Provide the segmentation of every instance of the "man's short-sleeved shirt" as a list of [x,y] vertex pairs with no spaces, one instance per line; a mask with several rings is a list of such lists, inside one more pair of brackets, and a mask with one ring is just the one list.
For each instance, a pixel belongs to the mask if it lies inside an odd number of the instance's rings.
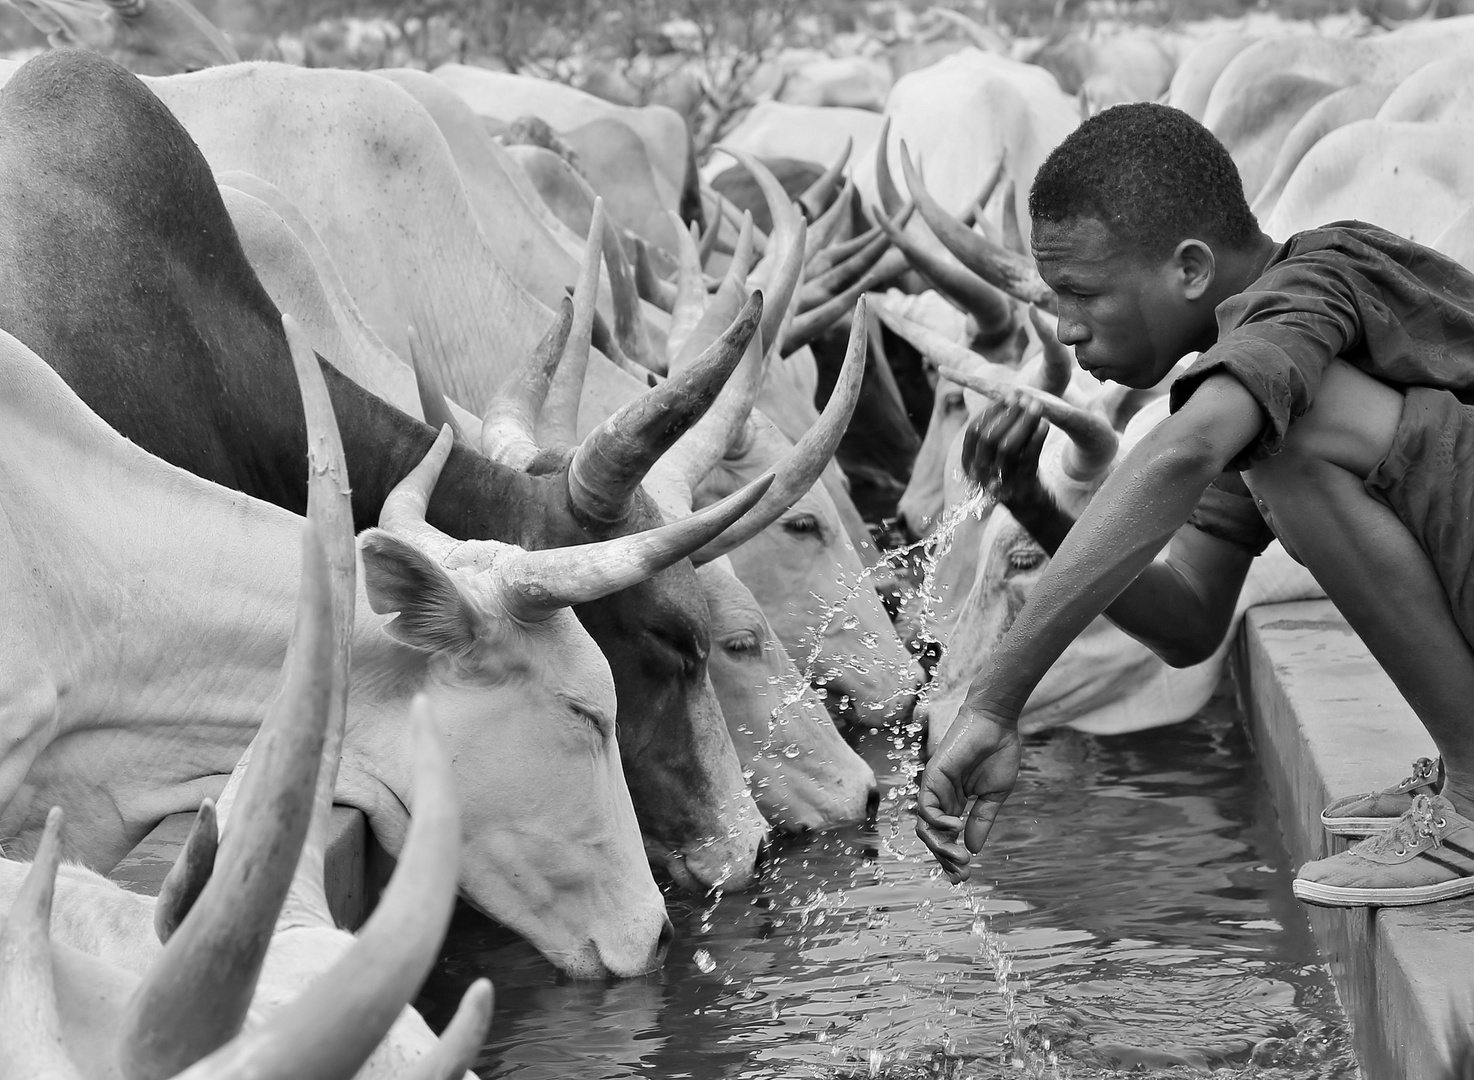
[[1290,422],[1310,408],[1329,360],[1337,357],[1391,385],[1443,388],[1474,405],[1474,274],[1455,261],[1427,247],[1363,222],[1343,221],[1297,234],[1276,250],[1257,281],[1216,308],[1219,337],[1170,387],[1170,406],[1176,412],[1206,376],[1221,371],[1234,375],[1258,401],[1267,419],[1262,433],[1233,463],[1235,469],[1244,469],[1279,450]]

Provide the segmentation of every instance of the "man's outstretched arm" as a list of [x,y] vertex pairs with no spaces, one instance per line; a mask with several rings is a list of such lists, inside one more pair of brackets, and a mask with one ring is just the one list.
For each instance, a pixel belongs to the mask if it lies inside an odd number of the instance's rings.
[[[1239,593],[1253,561],[1253,554],[1244,547],[1187,525],[1173,536],[1166,559],[1152,562],[1102,613],[1118,627],[1141,642],[1168,663],[1180,667],[1202,662],[1215,652],[1230,627]],[[997,476],[999,500],[1052,558],[1075,523],[1075,516],[1061,507],[1038,476],[1039,455],[1047,428],[1036,401],[1027,399],[993,403],[970,424],[964,435],[961,466],[974,483],[983,484]]]
[[1016,725],[1029,694],[1070,642],[1124,590],[1186,521],[1207,487],[1262,429],[1263,415],[1253,396],[1232,376],[1219,374],[1205,379],[1182,408],[1143,438],[1112,472],[1064,541],[984,672],[973,684],[949,733],[926,767],[920,783],[918,833],[954,882],[966,878],[971,854],[981,849],[998,811],[1016,781],[1021,749]]

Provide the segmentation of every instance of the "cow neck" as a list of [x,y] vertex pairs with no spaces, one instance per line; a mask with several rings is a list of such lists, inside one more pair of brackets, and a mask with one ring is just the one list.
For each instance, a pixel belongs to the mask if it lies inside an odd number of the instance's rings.
[[[88,831],[95,848],[76,851],[101,866],[120,858],[158,817],[197,806],[202,794],[215,794],[251,738],[276,685],[294,621],[300,572],[302,519],[271,505],[228,492],[139,451],[86,409],[41,362],[7,339],[0,342],[5,395],[0,396],[0,478],[6,492],[3,540],[9,562],[6,605],[24,634],[11,687],[31,673],[19,699],[33,704],[8,714],[6,737],[28,740],[37,768],[0,771],[0,832],[23,836],[60,794],[47,792],[48,777],[65,774],[68,806],[75,819],[119,824]],[[369,611],[360,591],[353,650],[364,659],[378,652],[382,618]],[[94,775],[80,779],[75,769],[89,760],[98,765]],[[47,757],[65,757],[65,769],[47,767]],[[15,801],[24,776],[28,798]]]

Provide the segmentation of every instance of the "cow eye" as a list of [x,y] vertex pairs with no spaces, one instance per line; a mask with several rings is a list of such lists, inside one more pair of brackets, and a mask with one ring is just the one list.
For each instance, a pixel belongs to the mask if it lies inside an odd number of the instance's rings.
[[746,658],[757,655],[761,650],[761,643],[757,635],[750,631],[740,631],[728,637],[722,642],[722,646],[728,653]]
[[965,410],[966,404],[964,395],[960,392],[948,392],[944,398],[944,413],[951,414]]
[[1018,571],[1026,571],[1034,569],[1041,565],[1045,560],[1044,552],[1040,549],[1035,547],[1019,547],[1011,550],[1008,555],[1009,564],[1012,569]]
[[817,517],[809,513],[801,513],[785,518],[782,523],[784,530],[792,534],[801,535],[817,535],[821,533],[821,527]]

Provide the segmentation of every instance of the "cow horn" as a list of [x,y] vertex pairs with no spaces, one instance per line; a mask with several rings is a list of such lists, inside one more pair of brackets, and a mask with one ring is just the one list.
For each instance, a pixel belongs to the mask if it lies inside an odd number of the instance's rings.
[[1052,320],[1036,306],[1031,305],[1028,310],[1030,320],[1040,340],[1042,348],[1042,362],[1038,370],[1036,386],[1046,393],[1062,397],[1070,384],[1076,363],[1071,349],[1059,341],[1057,334],[1057,320]]
[[405,540],[415,543],[434,556],[443,556],[454,543],[452,539],[426,522],[429,500],[454,443],[452,428],[446,424],[440,430],[434,442],[421,461],[392,488],[383,501],[379,516],[379,527]]
[[849,221],[856,192],[853,181],[847,178],[845,184],[838,197],[825,213],[812,224],[807,233],[805,248],[806,263],[814,259],[835,240],[841,227]]
[[[805,267],[805,281],[806,285],[852,257],[881,234],[881,229],[875,224],[872,228],[845,241],[831,245],[816,254]],[[870,211],[865,208],[868,217]]]
[[439,388],[423,359],[423,344],[416,328],[409,325],[407,332],[411,368],[415,379],[417,392],[425,422],[436,429],[446,423],[452,423],[452,418],[443,391]]
[[1101,475],[1110,468],[1119,445],[1119,437],[1103,417],[1027,385],[1000,384],[982,376],[950,367],[942,367],[941,375],[994,400],[1005,401],[1015,394],[1031,397],[1040,402],[1044,418],[1061,429],[1070,438],[1072,453],[1066,454],[1063,463],[1066,474],[1077,481],[1087,481]]
[[811,223],[817,220],[831,204],[841,187],[844,177],[844,171],[853,147],[853,138],[847,136],[842,151],[836,160],[800,195],[798,202],[806,221]]
[[[667,337],[667,358],[668,364],[676,359],[704,314],[707,296],[700,255],[694,234],[694,223],[689,230],[682,224],[677,233],[678,246],[677,251],[678,264],[676,296]],[[672,212],[667,212],[674,225],[680,225],[679,218]]]
[[1011,299],[977,275],[970,272],[934,240],[930,242],[894,227],[879,214],[871,216],[898,249],[904,253],[909,263],[936,288],[974,318],[981,338],[994,338],[1014,327],[1014,311]]
[[413,750],[412,816],[398,863],[374,911],[347,952],[288,1006],[277,1010],[261,1024],[176,1080],[287,1080],[292,1077],[349,1077],[365,1062],[409,1001],[413,998],[434,964],[454,907],[460,844],[459,812],[449,752],[422,693],[410,704]]
[[[739,366],[723,387],[715,402],[702,418],[674,444],[664,459],[680,469],[692,491],[734,446],[738,444],[765,378],[768,355],[754,336],[749,342]],[[755,293],[748,303],[763,303],[762,293]]]
[[822,414],[786,456],[776,471],[778,478],[766,497],[733,526],[692,556],[692,561],[699,565],[728,553],[765,529],[813,487],[831,459],[847,428],[861,390],[866,362],[868,327],[865,298],[861,297],[856,303],[844,362],[835,386]]
[[634,276],[618,228],[606,217],[604,229],[603,255],[609,278],[614,317],[614,334],[624,354],[640,367],[651,368],[651,346],[648,331],[640,305]]
[[751,239],[753,227],[750,213],[744,212],[742,229],[726,275],[716,292],[707,302],[701,319],[683,343],[680,351],[671,363],[671,370],[675,370],[685,365],[694,356],[705,351],[731,323],[747,299],[746,281],[752,265]]
[[1058,309],[1055,296],[1039,275],[1032,259],[993,244],[973,230],[964,226],[950,214],[930,195],[917,174],[903,142],[901,149],[903,177],[925,221],[943,244],[966,267],[989,283],[1020,300],[1037,305],[1053,312]]
[[562,360],[546,397],[541,419],[542,444],[572,446],[578,443],[578,413],[591,346],[592,327],[599,282],[599,270],[605,225],[605,212],[602,198],[596,198],[584,252],[584,259],[573,297],[573,317]]
[[503,584],[502,595],[509,613],[526,622],[538,622],[562,608],[590,602],[631,587],[710,544],[761,501],[774,482],[773,474],[766,474],[725,499],[676,522],[600,542],[577,546],[533,551],[514,548],[503,553],[496,565]]
[[721,225],[725,219],[722,206],[723,196],[719,193],[714,193],[717,201],[715,211],[709,218],[709,222],[704,232],[700,236],[700,242],[698,252],[701,265],[704,269],[715,249],[717,235]]
[[754,295],[723,334],[694,362],[612,414],[579,444],[568,471],[569,499],[577,515],[600,524],[617,524],[627,517],[636,491],[649,469],[708,409],[743,356],[749,340],[757,330],[762,311],[761,295]]
[[52,1080],[79,1080],[79,1074],[62,1047],[62,1028],[57,1002],[49,931],[55,882],[60,860],[63,811],[55,806],[48,813],[42,837],[33,860],[0,931],[0,1026],[0,1043],[4,1048],[4,1060],[0,1067],[0,1076]]
[[[891,246],[890,237],[877,227],[859,239],[870,238],[847,259],[817,277],[806,282],[800,299],[800,310],[807,311],[821,305],[870,271]],[[895,230],[902,228],[914,209],[914,204],[908,203],[899,210],[893,223]]]
[[766,290],[767,300],[761,332],[762,346],[765,352],[777,338],[782,324],[788,316],[792,300],[804,268],[807,224],[802,213],[770,170],[756,157],[740,150],[727,150],[752,175],[762,191],[773,223],[768,250],[762,264],[752,273]]
[[782,339],[781,352],[783,356],[789,355],[822,334],[849,310],[859,296],[886,283],[907,270],[909,265],[903,253],[896,249],[889,249],[870,271],[840,294],[792,320]]
[[[643,238],[636,237],[634,269],[636,287],[639,296],[668,314],[673,312],[677,294],[675,285],[659,277],[655,272],[650,259],[648,246]],[[685,226],[677,230],[678,235],[686,233]]]
[[166,943],[190,910],[212,873],[218,847],[218,830],[214,801],[206,798],[201,805],[184,844],[161,885],[155,907],[154,928],[160,943]]
[[571,332],[574,310],[572,301],[565,297],[553,322],[526,362],[503,383],[494,396],[483,418],[481,449],[488,458],[514,468],[524,469],[540,452],[535,433],[537,417],[542,408]]
[[434,1050],[409,1066],[402,1080],[462,1080],[485,1042],[493,1011],[494,995],[490,980],[482,977],[473,982],[463,995],[457,1011],[438,1039]]
[[895,184],[888,157],[888,136],[892,117],[886,116],[883,122],[876,145],[874,168],[881,208],[887,218],[894,217],[902,205],[903,201]]
[[1001,369],[995,377],[1000,381],[1011,383],[1017,373],[1014,368],[998,364],[975,352],[966,346],[951,340],[929,327],[898,313],[883,298],[875,304],[877,315],[886,326],[916,349],[936,368],[948,366],[971,370],[980,364],[988,365],[988,370]]
[[240,792],[234,826],[226,831],[212,877],[129,1001],[121,1033],[119,1059],[124,1074],[134,1080],[165,1080],[224,1045],[241,1030],[277,917],[294,876],[315,803],[315,790],[330,707],[334,643],[329,569],[314,521],[304,524],[301,586],[296,621],[279,691],[269,705]]

